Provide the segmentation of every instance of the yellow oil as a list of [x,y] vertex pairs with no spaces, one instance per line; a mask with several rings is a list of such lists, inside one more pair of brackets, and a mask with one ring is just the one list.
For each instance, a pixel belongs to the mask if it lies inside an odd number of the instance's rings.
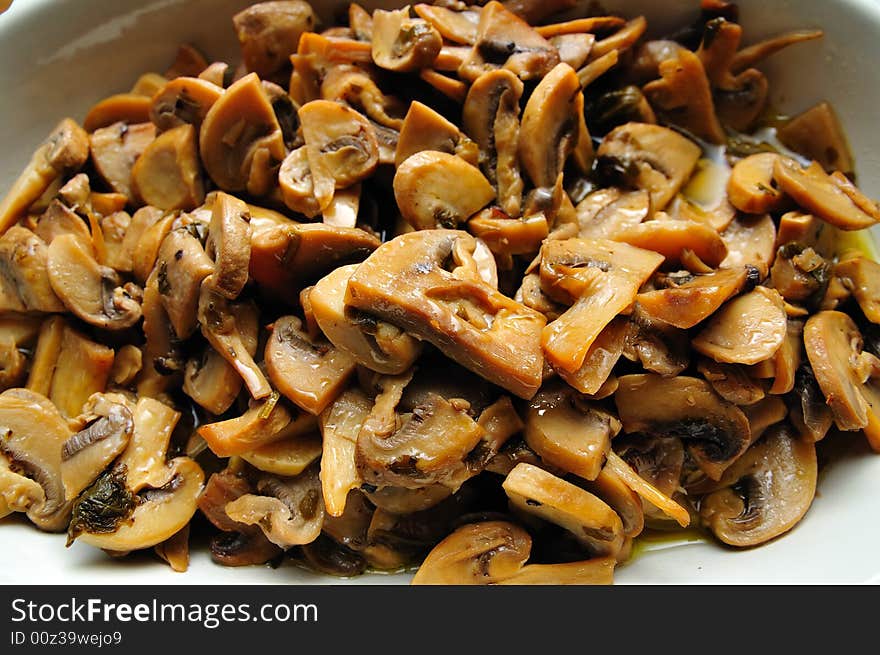
[[647,553],[690,545],[696,543],[706,543],[711,540],[704,532],[697,528],[689,527],[690,528],[666,530],[647,528],[634,540],[632,551],[631,561]]
[[861,230],[848,232],[840,231],[837,237],[837,246],[836,250],[838,255],[850,250],[856,250],[861,254],[875,261],[880,261],[880,247],[878,247],[878,240],[871,230]]

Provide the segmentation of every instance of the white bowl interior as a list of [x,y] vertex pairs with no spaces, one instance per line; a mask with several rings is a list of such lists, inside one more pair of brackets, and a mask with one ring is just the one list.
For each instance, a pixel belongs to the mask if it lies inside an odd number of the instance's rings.
[[[214,59],[238,60],[230,16],[252,2],[248,0],[144,0],[140,2],[107,0],[19,0],[0,19],[0,104],[4,136],[0,172],[0,194],[6,191],[36,146],[63,115],[81,119],[92,104],[106,95],[127,90],[142,72],[165,69],[180,42],[192,42]],[[847,454],[821,476],[819,494],[805,520],[789,535],[757,549],[737,552],[699,541],[659,544],[617,571],[618,583],[850,583],[880,581],[880,563],[873,554],[880,535],[876,498],[880,495],[880,457],[872,456],[858,439],[845,449]],[[862,189],[880,197],[880,130],[876,129],[873,107],[880,106],[880,85],[876,84],[875,62],[880,61],[880,3],[870,0],[741,0],[742,20],[749,42],[784,30],[818,27],[827,32],[824,41],[797,46],[775,56],[767,66],[775,107],[794,114],[825,98],[833,102],[850,136]],[[62,536],[42,534],[22,522],[5,521],[1,528],[0,553],[15,556],[16,566],[0,568],[0,582],[137,584],[164,583],[251,583],[336,582],[292,567],[230,569],[213,565],[203,549],[195,553],[189,573],[180,576],[147,557],[118,563],[80,543],[65,551]],[[630,16],[644,13],[657,33],[690,21],[696,13],[697,0],[606,0],[602,5]],[[317,1],[313,3],[325,20],[346,3]],[[405,581],[406,577],[373,575],[356,579],[360,584]],[[365,6],[396,4],[365,2]]]

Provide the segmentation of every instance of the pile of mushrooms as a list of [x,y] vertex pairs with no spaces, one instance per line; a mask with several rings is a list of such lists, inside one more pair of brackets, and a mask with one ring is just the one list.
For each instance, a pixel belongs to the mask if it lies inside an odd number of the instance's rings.
[[177,571],[188,567],[190,529],[208,533],[213,560],[227,566],[263,564],[290,557],[320,572],[343,576],[416,567],[415,584],[609,584],[644,532],[694,526],[731,547],[754,547],[788,532],[805,516],[817,492],[817,449],[843,431],[861,431],[880,452],[880,267],[852,236],[880,222],[880,206],[858,191],[844,130],[827,102],[774,125],[774,140],[752,138],[767,110],[768,80],[757,67],[768,55],[822,34],[798,31],[744,47],[735,4],[704,0],[696,23],[664,39],[648,39],[645,18],[568,15],[574,0],[423,4],[370,12],[353,3],[342,25],[321,25],[306,1],[282,0],[252,5],[232,18],[242,63],[213,62],[186,44],[166,72],[146,72],[131,89],[102,100],[79,123],[67,117],[52,130],[0,204],[0,516],[22,513],[37,527],[118,556],[150,547]]

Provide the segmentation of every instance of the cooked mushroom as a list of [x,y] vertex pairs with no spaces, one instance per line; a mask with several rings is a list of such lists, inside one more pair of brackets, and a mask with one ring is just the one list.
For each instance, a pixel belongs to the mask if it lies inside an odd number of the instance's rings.
[[652,317],[682,329],[690,329],[713,314],[729,299],[741,291],[746,282],[748,273],[746,268],[722,268],[708,274],[689,277],[684,283],[673,285],[667,288],[643,292],[637,295],[636,299],[640,306]]
[[376,65],[382,68],[398,72],[410,72],[430,66],[439,53],[442,45],[442,37],[435,27],[423,19],[413,19],[409,17],[409,6],[403,9],[386,11],[380,9],[373,12],[372,57]]
[[445,39],[457,43],[472,45],[477,39],[478,33],[477,28],[480,18],[480,11],[468,10],[458,11],[438,5],[424,4],[417,4],[412,8],[418,16],[427,21],[436,28]]
[[214,265],[205,252],[199,239],[186,228],[178,228],[170,232],[161,243],[156,261],[157,286],[161,301],[177,337],[182,340],[187,339],[198,327],[198,311],[199,297],[203,280],[214,272]]
[[747,368],[737,364],[729,364],[719,363],[707,358],[703,358],[698,362],[697,369],[710,384],[716,393],[729,402],[742,406],[752,405],[764,399],[766,395],[765,387],[759,381],[750,376]]
[[709,268],[717,267],[724,261],[728,253],[726,244],[714,229],[705,223],[683,219],[673,219],[659,212],[654,219],[624,229],[614,235],[613,239],[644,249],[649,249],[664,255],[668,263],[684,263],[688,253],[696,256]]
[[157,275],[154,271],[150,276],[144,289],[142,309],[144,320],[142,327],[145,339],[143,357],[145,364],[137,380],[137,390],[139,395],[155,398],[161,396],[177,381],[177,374],[184,365],[179,343],[162,304],[162,297],[158,289]]
[[763,280],[768,274],[775,255],[776,226],[770,215],[766,214],[759,216],[748,216],[740,215],[721,233],[721,237],[724,242],[728,252],[727,256],[721,264],[719,268],[730,268],[751,267],[757,270],[758,274],[757,280]]
[[4,233],[14,222],[18,220],[28,207],[41,196],[52,183],[64,175],[79,169],[85,164],[89,156],[89,138],[85,131],[72,119],[67,118],[61,121],[33,154],[27,166],[18,177],[7,194],[0,201],[0,233]]
[[470,252],[477,244],[468,233],[448,230],[423,230],[399,236],[379,247],[353,274],[347,287],[346,304],[382,318],[435,345],[453,360],[517,395],[526,398],[533,396],[541,381],[542,358],[539,346],[539,334],[545,322],[544,316],[506,297],[484,282],[476,279],[460,280],[442,266],[456,249],[459,239]]
[[525,419],[525,442],[546,462],[588,480],[595,480],[604,464],[606,455],[610,449],[611,439],[620,431],[620,423],[615,417],[596,406],[592,406],[564,385],[545,386],[530,402]]
[[832,266],[812,248],[803,246],[797,243],[788,243],[778,249],[776,258],[770,271],[771,275],[770,280],[773,287],[778,290],[787,302],[805,304],[816,301],[827,290],[832,273]]
[[270,78],[288,65],[290,55],[296,52],[300,37],[303,33],[312,31],[317,21],[314,11],[308,3],[301,0],[279,0],[254,4],[233,16],[233,23],[240,46],[244,63],[248,71],[257,73],[261,78]]
[[251,73],[231,85],[211,107],[202,122],[199,135],[199,145],[202,164],[210,177],[220,188],[230,192],[247,190],[254,195],[261,195],[268,190],[262,187],[261,163],[270,169],[284,160],[286,153],[282,130],[269,99],[256,74]]
[[240,416],[220,422],[205,424],[198,428],[198,432],[207,442],[212,451],[220,457],[227,457],[252,451],[261,446],[283,438],[285,430],[295,419],[284,405],[278,401],[277,396],[272,396],[267,400],[256,402],[252,401],[249,409]]
[[394,192],[398,207],[404,218],[416,229],[425,230],[439,227],[454,228],[465,221],[495,198],[495,192],[491,185],[478,169],[459,157],[442,152],[425,150],[410,156],[398,167],[393,183]]
[[621,182],[628,187],[648,190],[654,211],[662,211],[679,191],[691,175],[700,157],[700,149],[696,144],[672,130],[661,126],[638,123],[628,123],[615,129],[604,138],[597,151],[599,170],[606,176]]
[[117,270],[121,272],[133,272],[136,279],[141,283],[145,283],[154,267],[159,248],[166,235],[170,232],[175,217],[173,213],[168,213],[153,207],[145,206],[134,213],[130,224],[122,243],[122,256],[126,261],[126,267]]
[[390,323],[377,319],[346,306],[345,297],[348,281],[357,269],[357,265],[340,266],[319,281],[308,295],[314,316],[322,332],[335,347],[349,353],[361,365],[380,373],[395,375],[407,370],[418,358],[422,351],[421,342]]
[[843,257],[834,267],[834,275],[842,279],[844,285],[852,291],[853,296],[867,319],[873,323],[880,323],[880,264],[862,256]]
[[645,370],[659,374],[664,377],[673,377],[680,374],[689,367],[691,355],[689,348],[689,337],[686,331],[650,317],[639,305],[635,303],[629,317],[629,330],[626,336],[622,354],[631,361],[638,362]]
[[83,122],[83,127],[87,132],[92,133],[116,123],[132,124],[145,123],[149,121],[150,98],[143,95],[131,93],[123,93],[110,96],[95,104],[88,112]]
[[800,521],[811,505],[816,491],[817,469],[815,446],[799,438],[789,427],[783,425],[770,431],[725,472],[715,490],[703,497],[700,503],[700,518],[718,539],[727,544],[739,547],[755,546],[770,540],[789,530]]
[[809,159],[818,161],[827,172],[838,170],[846,174],[854,172],[854,161],[846,135],[837,115],[830,103],[822,102],[789,120],[786,124],[777,129],[777,137],[785,146]]
[[192,125],[184,124],[165,131],[149,144],[134,164],[131,171],[133,193],[145,203],[166,210],[192,210],[204,202],[204,189],[196,142],[196,131]]
[[476,145],[461,132],[459,128],[431,108],[415,100],[407,112],[402,124],[397,145],[395,151],[394,162],[397,167],[413,154],[423,151],[437,151],[458,155],[472,164],[476,164]]
[[142,312],[139,300],[140,289],[130,283],[124,285],[115,270],[97,263],[90,252],[86,251],[73,235],[63,235],[54,239],[48,250],[47,263],[48,277],[54,291],[67,309],[84,321],[94,326],[112,330],[121,330],[132,326],[141,318]]
[[730,203],[739,210],[751,214],[764,214],[783,210],[789,199],[775,186],[774,175],[774,168],[777,160],[781,157],[774,153],[759,153],[742,159],[734,165],[727,188]]
[[[263,445],[251,451],[241,454],[240,457],[258,470],[275,475],[292,477],[301,473],[321,456],[322,450],[321,436],[317,433],[299,434]],[[298,427],[295,432],[300,432]]]
[[[661,495],[651,494],[640,500],[646,519],[651,522],[685,519],[680,504],[671,500],[680,496],[686,454],[681,440],[677,438],[664,438],[636,434],[616,439],[614,445],[620,459],[643,480],[650,484]],[[613,471],[620,467],[623,477],[631,477],[630,473],[623,469],[618,459],[612,458],[603,470],[623,483],[621,475]],[[642,484],[635,480],[634,488]]]
[[167,82],[152,97],[149,117],[161,133],[188,123],[198,130],[210,109],[223,94],[223,88],[206,80],[190,77],[179,77]]
[[628,434],[643,433],[660,437],[677,437],[688,442],[688,449],[702,471],[713,480],[719,479],[725,470],[743,453],[750,443],[750,430],[747,418],[739,408],[719,397],[705,380],[683,376],[665,379],[655,374],[639,374],[619,377],[619,386],[614,398],[624,430]]
[[42,489],[42,494],[37,493],[35,488],[27,491],[27,499],[21,499],[21,511],[26,511],[29,519],[40,529],[48,531],[62,531],[70,518],[71,503],[66,502],[61,473],[62,446],[72,434],[58,410],[46,397],[25,389],[10,389],[0,394],[0,423],[4,432],[0,438],[0,452],[8,458],[10,471],[34,480]]
[[156,127],[152,123],[146,122],[131,124],[118,122],[94,131],[90,136],[90,147],[92,161],[97,172],[114,192],[124,194],[131,202],[135,201],[132,187],[132,171],[134,164],[156,137]]
[[580,228],[578,236],[582,238],[597,238],[614,239],[618,235],[642,223],[651,213],[650,195],[644,190],[625,192],[613,187],[608,189],[600,189],[589,194],[576,206],[578,221]]
[[753,291],[729,302],[711,317],[707,324],[692,341],[693,347],[699,352],[719,362],[734,364],[755,364],[771,358],[781,347],[786,335],[787,320],[781,296],[774,290],[759,286]]
[[536,254],[549,233],[549,227],[546,215],[542,212],[519,218],[512,218],[497,208],[491,207],[480,212],[468,221],[467,228],[476,237],[498,258],[509,258],[514,255]]
[[[8,229],[0,238],[0,284],[3,288],[5,298],[1,309],[6,312],[63,312],[64,306],[51,284],[51,274],[49,270],[50,250],[40,238],[26,228],[17,225]],[[68,235],[67,239],[76,242],[76,237]]]
[[250,212],[245,203],[234,197],[219,191],[214,198],[208,236],[206,244],[206,254],[214,260],[214,269],[213,280],[214,290],[231,300],[237,298],[247,282],[251,250],[252,231],[250,225]]
[[26,375],[29,362],[21,351],[26,348],[31,349],[37,341],[41,326],[40,318],[0,318],[0,392],[9,388],[22,386]]
[[312,543],[320,533],[325,513],[317,467],[313,466],[295,477],[262,476],[257,484],[257,490],[261,495],[247,494],[227,504],[226,513],[231,519],[246,525],[258,525],[265,535],[271,542],[284,549],[297,545]]
[[525,170],[536,187],[552,187],[570,155],[584,172],[589,171],[593,157],[592,142],[584,124],[583,107],[583,96],[579,89],[580,85],[575,72],[569,65],[560,63],[542,78],[527,102],[523,115],[519,143],[519,157]]
[[532,465],[523,463],[518,465],[507,475],[502,486],[514,507],[527,514],[531,514],[560,526],[569,532],[594,555],[600,556],[607,555],[615,557],[621,553],[624,543],[623,527],[621,520],[614,510],[596,496],[550,473]]
[[341,394],[321,415],[320,422],[323,444],[320,468],[321,481],[324,501],[328,515],[337,517],[343,514],[350,491],[360,486],[362,481],[356,462],[356,444],[361,427],[370,414],[372,407],[372,402],[358,390],[350,390]]
[[405,112],[405,105],[394,96],[384,94],[368,71],[356,65],[340,64],[329,68],[321,83],[320,92],[323,99],[346,103],[357,107],[370,119],[380,126],[396,131],[402,130],[403,122],[402,116]]

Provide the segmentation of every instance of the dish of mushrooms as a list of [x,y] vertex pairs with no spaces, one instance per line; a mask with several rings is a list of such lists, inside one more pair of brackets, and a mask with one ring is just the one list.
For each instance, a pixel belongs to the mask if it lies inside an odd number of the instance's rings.
[[866,230],[880,221],[880,205],[859,192],[844,130],[828,102],[786,118],[773,112],[762,61],[786,47],[810,48],[823,33],[805,30],[746,45],[735,3],[701,0],[693,23],[670,35],[652,34],[645,18],[586,12],[572,0],[492,0],[481,5],[449,0],[370,12],[353,3],[337,25],[322,24],[304,0],[255,3],[232,18],[242,62],[214,62],[185,44],[168,70],[141,74],[131,89],[98,101],[80,123],[66,117],[49,133],[0,205],[0,518],[22,515],[39,528],[120,556],[150,549],[180,572],[187,568],[191,535],[204,535],[214,561],[227,567],[276,563],[284,558],[342,578],[370,571],[415,571],[415,584],[609,584],[645,534],[690,528],[733,548],[755,547],[787,533],[806,515],[816,494],[823,445],[858,431],[880,452],[880,274]]

